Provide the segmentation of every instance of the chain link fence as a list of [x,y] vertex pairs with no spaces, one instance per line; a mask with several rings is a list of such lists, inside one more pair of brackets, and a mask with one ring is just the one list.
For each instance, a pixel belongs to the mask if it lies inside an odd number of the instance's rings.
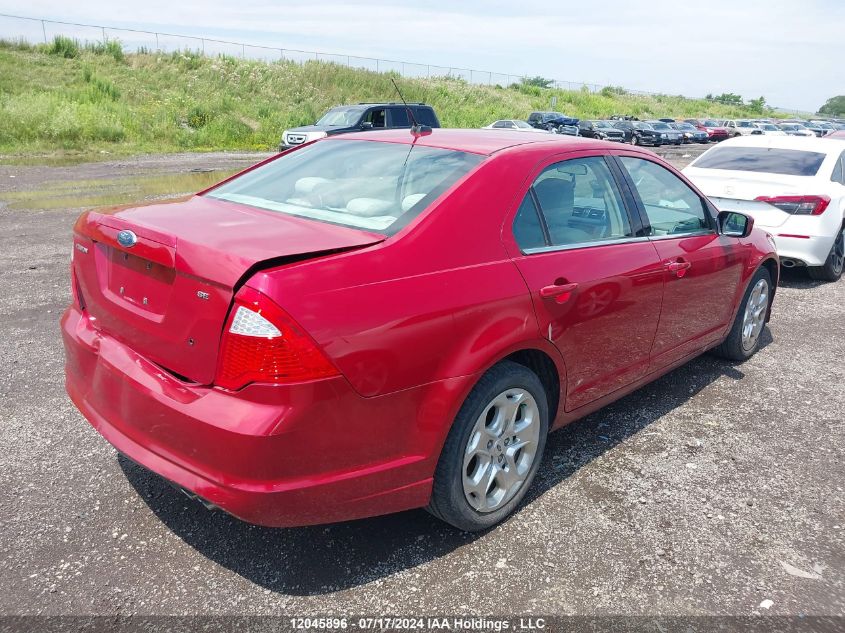
[[[458,67],[451,67],[368,57],[266,46],[205,37],[76,23],[4,14],[0,14],[0,37],[12,40],[22,40],[31,44],[51,42],[55,36],[69,37],[84,44],[119,41],[125,52],[142,50],[165,52],[192,51],[211,56],[227,55],[269,62],[282,60],[303,63],[310,61],[321,61],[378,72],[395,72],[404,77],[415,78],[434,78],[439,77],[458,78],[473,84],[499,85],[504,87],[525,80],[527,76]],[[553,80],[551,85],[557,89],[601,91],[604,86],[590,82]],[[652,93],[626,89],[626,93],[647,95]]]

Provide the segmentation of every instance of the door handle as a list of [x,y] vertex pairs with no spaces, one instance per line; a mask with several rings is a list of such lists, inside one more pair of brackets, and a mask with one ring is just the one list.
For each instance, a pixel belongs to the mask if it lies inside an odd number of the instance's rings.
[[687,270],[691,268],[691,263],[687,261],[681,260],[675,260],[677,261],[667,262],[665,265],[666,270],[672,273],[675,273],[677,277],[681,278],[685,275]]
[[576,283],[567,283],[563,284],[555,284],[544,287],[540,289],[540,296],[545,299],[555,299],[557,303],[563,303],[568,300],[572,292],[576,290],[579,285]]

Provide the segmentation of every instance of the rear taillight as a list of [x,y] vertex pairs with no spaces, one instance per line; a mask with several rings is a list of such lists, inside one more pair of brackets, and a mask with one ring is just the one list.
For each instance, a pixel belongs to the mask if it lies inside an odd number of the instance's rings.
[[807,195],[805,196],[776,196],[772,197],[762,196],[755,198],[755,200],[765,202],[772,205],[785,212],[794,215],[812,215],[817,216],[822,214],[829,205],[831,200],[827,195]]
[[244,287],[238,292],[222,338],[222,345],[215,384],[231,390],[238,389],[252,382],[286,383],[311,380],[336,375],[338,371],[312,340],[285,311],[260,292]]

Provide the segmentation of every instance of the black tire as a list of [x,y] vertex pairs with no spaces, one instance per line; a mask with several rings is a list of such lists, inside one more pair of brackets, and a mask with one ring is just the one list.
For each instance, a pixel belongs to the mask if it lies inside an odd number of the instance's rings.
[[636,146],[640,144],[640,141],[637,135],[635,133],[633,136],[632,134],[631,144]]
[[[541,462],[549,427],[548,399],[541,382],[535,373],[524,366],[510,361],[502,361],[486,372],[479,380],[465,400],[455,419],[446,440],[435,471],[432,494],[427,510],[436,517],[463,531],[472,532],[487,529],[504,520],[517,508],[530,486]],[[533,397],[539,411],[539,434],[534,459],[518,491],[507,503],[489,512],[480,512],[471,506],[464,491],[463,480],[466,449],[476,423],[495,398],[509,389],[523,389]]]
[[767,269],[761,267],[756,272],[749,283],[741,302],[731,329],[726,339],[718,346],[713,349],[713,353],[723,358],[736,361],[745,361],[756,353],[759,349],[765,324],[751,347],[743,344],[743,327],[747,304],[755,287],[760,280],[765,280],[767,287],[767,296],[770,304],[772,295],[772,284],[771,277]]
[[845,265],[845,224],[840,230],[824,265],[816,267],[808,267],[807,271],[811,279],[822,281],[834,282],[839,280],[842,276]]

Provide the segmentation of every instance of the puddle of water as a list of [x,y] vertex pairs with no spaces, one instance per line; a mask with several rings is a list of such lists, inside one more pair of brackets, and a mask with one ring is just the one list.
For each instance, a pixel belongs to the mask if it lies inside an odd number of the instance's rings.
[[222,180],[232,174],[236,170],[213,170],[207,171],[120,177],[104,179],[47,181],[38,190],[0,193],[0,201],[6,202],[12,210],[33,209],[89,208],[144,201],[153,198],[174,197],[202,190]]

